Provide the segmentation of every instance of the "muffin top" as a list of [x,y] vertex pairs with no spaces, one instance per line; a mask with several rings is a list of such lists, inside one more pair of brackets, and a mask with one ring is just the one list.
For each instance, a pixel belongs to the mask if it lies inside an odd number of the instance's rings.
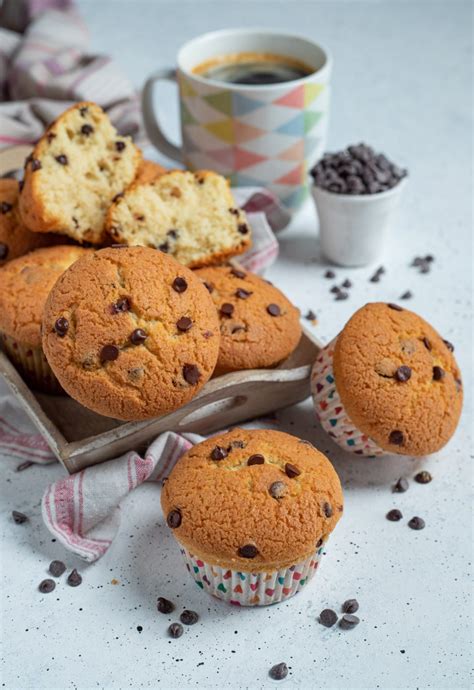
[[17,338],[22,344],[37,347],[41,347],[41,323],[44,305],[51,289],[58,279],[71,264],[90,251],[74,246],[54,246],[36,250],[9,262],[0,268],[0,330],[13,338]]
[[217,358],[219,343],[218,319],[209,293],[193,273],[162,252],[149,248],[116,246],[92,253],[76,264],[58,281],[46,304],[43,323],[43,347],[49,363],[66,392],[87,407],[101,414],[123,420],[145,419],[169,412],[188,402],[200,389],[212,374]]
[[196,273],[204,281],[217,309],[220,320],[221,343],[216,373],[222,373],[238,370],[274,366],[287,357],[297,346],[301,336],[301,327],[299,319],[299,310],[275,287],[255,274],[229,266],[198,269]]
[[326,540],[340,518],[343,508],[343,496],[338,476],[328,459],[308,443],[285,433],[271,430],[245,430],[237,428],[228,433],[210,438],[189,450],[177,463],[162,489],[162,507],[168,523],[177,539],[194,554],[212,564],[244,571],[276,569],[298,563],[310,555]]
[[418,456],[436,452],[447,442],[454,432],[460,416],[463,395],[460,373],[452,352],[454,347],[442,338],[429,324],[416,314],[393,304],[374,303],[366,305],[354,314],[337,338],[333,363],[336,386],[347,413],[356,426],[385,450],[395,453]]

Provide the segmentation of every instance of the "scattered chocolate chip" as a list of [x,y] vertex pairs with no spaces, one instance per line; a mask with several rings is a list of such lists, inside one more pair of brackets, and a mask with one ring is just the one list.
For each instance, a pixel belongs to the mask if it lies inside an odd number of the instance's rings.
[[168,253],[170,248],[169,243],[166,241],[165,241],[157,247],[158,249],[164,253]]
[[221,446],[217,446],[212,450],[211,455],[211,459],[215,461],[220,461],[226,458],[228,454],[227,450]]
[[328,609],[323,609],[319,615],[319,623],[325,627],[329,628],[334,626],[338,619],[338,615],[334,610]]
[[325,278],[328,279],[333,279],[335,278],[335,274],[334,271],[330,270],[327,270],[324,275]]
[[57,135],[54,133],[53,132],[49,132],[48,134],[47,132],[47,141],[49,144],[55,139]]
[[118,152],[119,152],[123,151],[126,147],[126,142],[120,141],[116,141],[115,143],[115,147]]
[[320,538],[316,544],[316,548],[319,549],[323,544],[324,543],[322,538]]
[[258,554],[258,550],[255,545],[251,544],[247,544],[238,548],[238,555],[242,558],[246,558],[251,559],[255,558]]
[[351,288],[352,286],[352,282],[348,279],[347,279],[342,283],[342,287],[347,288]]
[[172,228],[167,231],[167,236],[168,236],[172,239],[176,240],[177,239],[179,234],[177,229]]
[[67,584],[72,587],[76,587],[79,586],[82,582],[82,577],[79,572],[75,569],[73,569],[69,575],[67,579]]
[[298,467],[290,463],[286,463],[285,466],[285,471],[286,475],[290,478],[294,478],[300,475],[302,473],[301,472]]
[[443,339],[444,344],[445,344],[449,351],[453,352],[454,350],[454,346],[450,341]]
[[83,106],[79,108],[80,115],[84,118],[88,111],[88,106]]
[[335,299],[336,301],[340,301],[348,299],[349,295],[348,293],[342,290],[339,290],[336,294]]
[[282,662],[275,665],[269,670],[269,676],[274,680],[282,680],[287,677],[288,673],[288,668],[286,663]]
[[246,290],[242,288],[238,288],[235,293],[236,297],[240,298],[241,299],[246,299],[252,295],[253,293],[250,291]]
[[172,623],[168,628],[168,633],[171,638],[176,639],[182,636],[184,631],[183,626],[179,623]]
[[285,483],[280,481],[276,481],[271,484],[269,488],[269,492],[271,497],[277,499],[282,499],[287,492],[287,487]]
[[443,379],[445,375],[445,371],[439,366],[434,366],[432,376],[433,374],[433,380],[435,381],[439,381]]
[[196,385],[201,378],[201,374],[197,366],[192,364],[185,364],[183,367],[183,377],[187,383],[192,385]]
[[432,476],[428,471],[424,470],[416,474],[414,478],[417,483],[424,484],[430,483],[432,480]]
[[417,516],[415,516],[409,520],[408,525],[411,529],[416,530],[420,530],[424,529],[425,525],[425,521],[421,518]]
[[205,281],[203,283],[205,287],[208,291],[210,293],[212,293],[214,290],[214,286]]
[[188,625],[194,625],[199,619],[199,618],[198,614],[194,611],[185,609],[181,614],[180,616],[180,620],[183,624]]
[[341,290],[339,286],[335,285],[330,288],[330,292],[333,294],[337,294],[341,292]]
[[116,302],[111,305],[110,309],[112,314],[124,313],[129,311],[131,308],[131,304],[129,298],[125,297],[121,297]]
[[404,436],[402,431],[398,430],[395,430],[390,433],[389,438],[389,442],[394,445],[402,445],[404,442]]
[[316,315],[312,310],[308,310],[308,311],[304,318],[309,321],[313,321],[316,320],[317,316]]
[[0,260],[3,260],[7,258],[9,251],[9,247],[4,243],[0,243]]
[[430,351],[432,350],[432,345],[428,338],[427,337],[423,337],[422,341],[427,350]]
[[175,529],[180,526],[182,521],[182,517],[181,513],[179,509],[173,509],[168,513],[167,520],[167,524],[171,529]]
[[193,323],[191,319],[188,317],[181,317],[176,323],[177,329],[180,331],[185,332],[189,331],[192,327]]
[[135,345],[139,345],[143,343],[147,339],[148,335],[146,331],[140,328],[137,328],[131,333],[130,338],[131,343]]
[[89,124],[83,124],[81,128],[81,133],[86,136],[90,136],[93,132],[94,131],[93,127]]
[[248,234],[249,230],[248,226],[245,224],[239,224],[237,229],[240,234],[244,235]]
[[137,626],[137,630],[140,634],[143,630],[143,627],[140,625]]
[[280,315],[281,311],[279,306],[275,304],[272,303],[267,306],[266,310],[268,314],[275,317]]
[[409,487],[408,481],[404,478],[400,477],[397,481],[393,487],[393,492],[396,493],[403,493],[407,491]]
[[402,519],[403,516],[400,510],[396,509],[391,509],[386,515],[386,519],[390,521],[396,522]]
[[357,616],[347,613],[341,617],[339,623],[339,627],[344,630],[350,630],[354,628],[359,624],[360,620]]
[[234,306],[230,303],[225,303],[221,305],[220,312],[222,316],[231,317],[234,311]]
[[124,192],[119,192],[112,198],[112,202],[117,202],[119,199],[124,197]]
[[109,344],[110,345],[105,345],[102,349],[100,353],[100,360],[102,364],[108,361],[113,361],[117,359],[119,355],[119,349],[115,345]]
[[230,214],[238,216],[239,214],[239,210],[236,208],[228,208]]
[[55,157],[55,159],[58,163],[64,166],[67,166],[68,164],[68,159],[66,155],[62,154],[59,155]]
[[409,290],[407,291],[405,291],[400,297],[400,299],[405,300],[410,299],[413,297],[413,293]]
[[357,612],[359,608],[359,604],[357,600],[355,599],[348,599],[343,603],[342,608],[342,612],[345,613],[349,614],[353,614]]
[[370,282],[375,283],[376,283],[380,282],[380,274],[376,272],[369,278]]
[[403,365],[399,367],[398,367],[396,371],[395,372],[394,377],[397,381],[402,382],[407,382],[411,377],[412,372],[410,367],[406,366],[407,365]]
[[232,267],[230,271],[230,274],[240,279],[245,279],[246,277],[246,273],[234,267]]
[[49,568],[49,572],[55,577],[59,577],[64,573],[66,569],[66,565],[61,561],[58,560],[54,560],[50,563]]
[[56,583],[51,579],[45,579],[39,584],[38,588],[41,593],[50,593],[55,589],[56,585]]
[[28,521],[30,519],[24,513],[14,510],[12,512],[12,517],[15,523],[18,524],[22,524]]
[[4,201],[0,203],[0,212],[1,214],[5,214],[12,210],[13,206],[9,203]]
[[167,599],[163,597],[159,597],[157,600],[157,609],[160,613],[167,614],[171,613],[174,609],[175,607],[173,603]]
[[260,454],[253,454],[248,458],[247,463],[248,466],[259,465],[260,465],[264,464],[265,460],[264,456]]
[[387,307],[388,306],[391,309],[397,311],[403,311],[403,308],[396,304],[392,303],[388,303]]
[[186,290],[188,286],[187,281],[183,278],[179,276],[174,279],[174,280],[172,284],[172,288],[178,293],[182,293]]
[[21,472],[25,470],[34,465],[34,463],[30,461],[26,461],[24,462],[19,464],[16,468],[16,472]]
[[31,159],[31,169],[33,172],[36,171],[40,170],[42,167],[41,161],[38,159]]
[[323,511],[326,518],[328,518],[332,517],[333,513],[333,510],[331,505],[327,502],[326,501],[323,505]]
[[67,318],[63,317],[60,317],[55,321],[54,326],[54,330],[58,336],[63,337],[67,334],[69,327],[69,322]]

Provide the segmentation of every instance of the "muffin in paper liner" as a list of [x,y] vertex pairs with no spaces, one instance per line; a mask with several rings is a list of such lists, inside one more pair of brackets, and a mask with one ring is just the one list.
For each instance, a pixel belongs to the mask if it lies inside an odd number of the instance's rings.
[[0,333],[0,343],[4,351],[25,379],[27,383],[36,389],[43,392],[53,394],[65,394],[48,363],[41,347],[33,347],[22,343],[4,333]]
[[276,571],[266,572],[242,572],[210,564],[205,562],[180,545],[180,550],[188,570],[199,587],[214,596],[236,606],[261,606],[274,604],[287,600],[303,589],[316,572],[323,552],[323,543],[311,556],[297,564]]
[[325,347],[321,350],[312,370],[311,379],[311,388],[316,414],[323,428],[334,441],[345,450],[360,455],[379,457],[390,454],[381,448],[377,444],[354,425],[347,413],[337,390],[333,368],[333,356],[337,337]]

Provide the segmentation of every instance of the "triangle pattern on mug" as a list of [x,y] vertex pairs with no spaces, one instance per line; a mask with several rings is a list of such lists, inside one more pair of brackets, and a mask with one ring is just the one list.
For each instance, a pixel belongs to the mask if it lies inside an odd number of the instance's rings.
[[274,101],[274,103],[292,108],[296,108],[300,109],[304,107],[305,103],[305,89],[304,85],[298,87],[281,97]]
[[232,94],[228,91],[219,91],[215,93],[210,95],[204,96],[204,100],[208,103],[218,111],[228,116],[231,116],[233,112],[233,103]]
[[235,162],[235,166],[238,171],[242,169],[256,165],[256,164],[267,160],[264,156],[261,156],[237,147],[234,148],[235,156],[234,160]]
[[323,84],[317,84],[309,83],[304,86],[304,107],[308,107],[322,92],[326,86]]
[[305,132],[305,112],[303,111],[282,125],[277,129],[277,132],[287,134],[293,136],[302,136]]
[[235,142],[233,124],[232,120],[229,117],[228,119],[210,123],[204,125],[206,130],[207,130],[219,139],[227,143],[231,144]]
[[305,142],[303,139],[299,139],[296,143],[293,144],[278,155],[277,157],[282,160],[300,160],[304,159],[305,153]]
[[239,93],[232,93],[232,103],[233,107],[232,110],[234,116],[242,116],[247,114],[265,105],[265,102],[255,98],[251,98],[243,95]]

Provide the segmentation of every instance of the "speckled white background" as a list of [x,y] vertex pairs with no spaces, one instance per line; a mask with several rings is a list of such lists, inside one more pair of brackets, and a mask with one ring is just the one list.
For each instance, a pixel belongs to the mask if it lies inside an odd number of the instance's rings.
[[[40,499],[45,486],[63,473],[57,465],[15,473],[16,461],[2,458],[1,491],[2,571],[2,688],[264,688],[279,684],[267,678],[268,667],[285,660],[291,667],[290,676],[280,684],[284,688],[468,688],[470,665],[470,590],[472,539],[469,483],[473,456],[469,436],[472,413],[468,400],[456,437],[440,454],[419,462],[408,459],[362,460],[343,454],[317,429],[309,401],[277,414],[277,427],[310,440],[331,457],[345,487],[346,509],[313,585],[288,603],[270,609],[238,610],[207,598],[189,579],[161,516],[157,486],[142,486],[123,506],[121,531],[111,550],[96,566],[84,567],[55,543],[40,521]],[[377,286],[367,281],[372,269],[337,270],[338,281],[348,277],[355,283],[348,302],[334,302],[324,279],[312,209],[308,206],[281,237],[281,257],[268,274],[301,308],[316,310],[320,322],[313,332],[327,342],[357,307],[374,298],[393,302],[408,288],[415,294],[409,306],[420,312],[454,343],[468,393],[470,388],[471,324],[471,129],[470,125],[471,2],[326,2],[290,0],[213,1],[81,0],[80,5],[91,30],[95,49],[113,54],[138,87],[153,68],[171,63],[180,43],[203,31],[231,26],[271,26],[301,32],[326,44],[334,54],[333,103],[330,137],[331,149],[364,139],[411,169],[397,228],[384,261],[388,273]],[[160,594],[199,612],[202,620],[179,640],[169,641],[165,632],[170,619],[156,612],[155,601]],[[359,598],[361,624],[351,632],[322,628],[315,619],[323,607],[338,607],[348,596]],[[41,595],[36,588],[52,558],[60,558],[83,572],[84,585],[73,590],[62,579],[53,594]],[[393,495],[389,487],[401,474],[410,478],[421,465],[433,472],[434,482],[425,486],[411,482],[408,493]],[[431,274],[423,277],[407,266],[415,255],[431,252],[437,257]],[[410,531],[405,522],[414,515],[423,516],[427,525],[423,532]],[[174,115],[174,95],[167,91],[161,106],[169,121]],[[16,526],[9,516],[13,508],[29,514],[30,524]],[[392,507],[400,507],[406,520],[390,524],[383,516]]]

